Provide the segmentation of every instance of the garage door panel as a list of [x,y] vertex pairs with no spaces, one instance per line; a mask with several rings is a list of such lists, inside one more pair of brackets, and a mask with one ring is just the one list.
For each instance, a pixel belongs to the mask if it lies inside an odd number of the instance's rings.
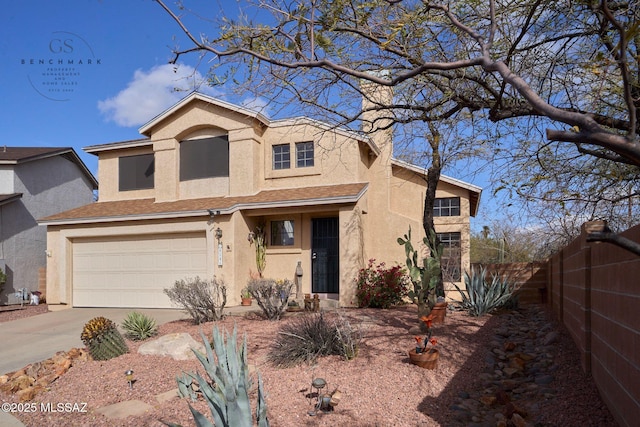
[[168,308],[173,306],[163,291],[176,281],[188,277],[207,277],[206,260],[206,238],[203,232],[198,234],[170,234],[159,236],[133,236],[78,240],[73,242],[73,306],[131,307]]

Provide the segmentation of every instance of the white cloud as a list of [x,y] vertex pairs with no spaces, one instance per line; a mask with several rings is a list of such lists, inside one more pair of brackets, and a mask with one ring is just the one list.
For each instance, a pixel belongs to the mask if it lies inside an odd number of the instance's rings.
[[195,90],[214,95],[212,88],[207,85],[205,80],[197,70],[187,65],[176,65],[166,64],[153,67],[148,71],[136,70],[132,79],[125,88],[113,97],[98,102],[98,108],[108,121],[114,121],[118,126],[128,127],[139,126],[147,122],[157,115],[177,102],[190,92]]
[[241,104],[243,107],[253,111],[260,112],[265,115],[269,117],[269,103],[267,99],[260,97],[249,97],[242,100]]

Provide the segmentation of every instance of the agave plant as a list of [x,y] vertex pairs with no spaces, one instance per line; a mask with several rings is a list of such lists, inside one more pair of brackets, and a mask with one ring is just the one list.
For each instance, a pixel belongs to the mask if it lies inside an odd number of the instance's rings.
[[122,327],[128,337],[134,340],[144,340],[157,334],[158,328],[156,321],[152,318],[142,313],[135,311],[129,313],[122,323]]
[[[177,378],[180,394],[184,397],[189,397],[193,399],[196,395],[193,391],[193,382],[197,382],[197,387],[202,394],[210,410],[214,423],[189,405],[197,427],[250,427],[254,426],[249,397],[251,385],[248,369],[246,336],[239,348],[237,342],[237,331],[235,327],[232,334],[223,333],[215,326],[213,330],[213,349],[203,333],[201,335],[205,346],[206,354],[193,350],[205,371],[208,381],[199,373],[190,373]],[[256,410],[256,419],[258,427],[268,427],[267,411],[262,379],[258,375],[258,390]],[[178,425],[163,421],[166,425],[174,427]]]
[[466,291],[461,290],[454,282],[454,285],[462,297],[462,307],[468,311],[471,316],[482,316],[489,313],[494,310],[503,306],[511,300],[516,289],[516,285],[507,278],[500,278],[497,274],[492,274],[491,281],[487,281],[487,273],[486,268],[480,267],[479,272],[472,268],[471,273],[465,272],[464,279],[466,287]]

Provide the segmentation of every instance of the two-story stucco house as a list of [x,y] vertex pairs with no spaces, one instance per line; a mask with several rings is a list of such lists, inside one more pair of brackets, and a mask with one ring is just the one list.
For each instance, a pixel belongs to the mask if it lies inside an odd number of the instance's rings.
[[[424,235],[421,225],[425,189],[424,170],[392,158],[391,130],[366,137],[351,131],[338,129],[307,118],[270,120],[259,113],[194,92],[140,128],[143,139],[96,145],[84,149],[99,157],[100,201],[41,220],[48,228],[47,302],[78,306],[135,307],[171,307],[163,291],[176,280],[194,276],[223,279],[229,288],[228,305],[240,304],[240,292],[256,269],[255,250],[247,237],[260,224],[265,224],[267,245],[265,277],[294,280],[298,263],[302,266],[301,291],[337,301],[343,306],[355,304],[353,279],[368,259],[404,263],[404,251],[396,241],[411,225],[416,241]],[[444,176],[438,188],[438,231],[445,242],[454,249],[460,269],[469,265],[469,217],[477,212],[481,188]]]
[[38,290],[40,286],[40,281],[44,282],[44,269],[46,265],[46,227],[38,226],[37,219],[46,216],[91,203],[98,185],[94,177],[72,148],[30,147],[5,147],[0,147],[0,266],[6,275],[6,282],[0,295],[0,304],[20,302],[20,298],[15,295],[16,291],[25,289],[24,294]]

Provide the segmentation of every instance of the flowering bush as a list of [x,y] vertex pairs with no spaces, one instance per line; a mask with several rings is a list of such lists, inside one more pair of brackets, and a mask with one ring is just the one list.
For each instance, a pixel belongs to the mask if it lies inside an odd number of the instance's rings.
[[357,288],[356,293],[359,307],[386,308],[402,303],[403,298],[407,296],[408,290],[409,279],[404,268],[398,265],[387,268],[384,262],[374,265],[376,260],[370,259],[367,266],[359,271],[356,281]]
[[[426,335],[424,339],[419,336],[414,337],[416,341],[416,353],[423,353],[432,351],[437,343],[436,339],[432,337],[432,327],[433,315],[431,314],[428,316],[423,316],[419,319],[425,323],[426,329]],[[431,347],[427,348],[430,343]]]

